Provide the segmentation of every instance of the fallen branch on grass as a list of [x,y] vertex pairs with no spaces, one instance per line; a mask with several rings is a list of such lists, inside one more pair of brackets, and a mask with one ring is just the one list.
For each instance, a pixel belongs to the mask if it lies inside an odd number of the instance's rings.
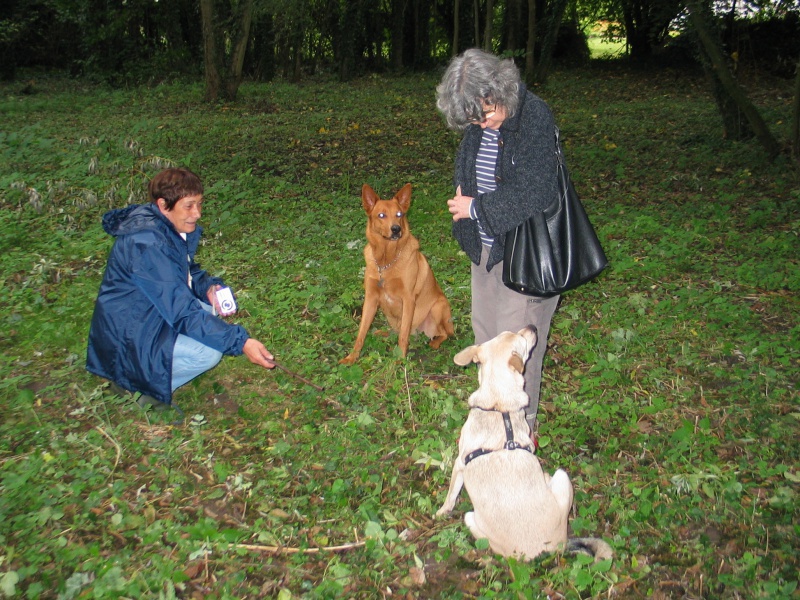
[[273,364],[279,369],[303,382],[312,387],[318,391],[324,391],[324,388],[314,383],[295,372],[272,360]]
[[277,546],[271,546],[248,544],[241,544],[232,543],[228,546],[235,549],[238,548],[274,554],[310,554],[322,552],[341,552],[364,546],[364,541],[350,543],[336,546],[304,548]]

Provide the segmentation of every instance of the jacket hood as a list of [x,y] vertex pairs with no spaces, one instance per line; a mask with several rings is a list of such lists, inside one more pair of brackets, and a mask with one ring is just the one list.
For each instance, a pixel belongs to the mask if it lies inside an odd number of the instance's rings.
[[[179,235],[174,226],[160,211],[155,204],[149,203],[139,205],[135,204],[122,208],[109,211],[102,217],[102,226],[105,232],[114,237],[136,233],[140,231],[157,229],[162,231],[167,230]],[[188,236],[193,239],[199,239],[203,229],[199,226]]]
[[103,229],[110,235],[116,237],[141,231],[157,228],[159,223],[163,220],[168,222],[153,204],[148,204],[138,205],[134,204],[123,208],[111,210],[104,214],[102,221]]

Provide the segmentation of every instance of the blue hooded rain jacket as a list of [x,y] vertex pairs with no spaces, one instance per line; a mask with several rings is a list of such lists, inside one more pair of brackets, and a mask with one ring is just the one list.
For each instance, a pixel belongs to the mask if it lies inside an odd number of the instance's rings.
[[209,275],[193,260],[203,231],[199,226],[184,240],[155,204],[143,204],[110,211],[103,216],[103,229],[116,239],[110,254],[96,303],[89,333],[86,369],[92,373],[111,380],[126,389],[147,394],[164,403],[171,404],[172,396],[171,380],[173,348],[178,334],[183,334],[227,355],[240,355],[249,336],[244,327],[229,324],[203,309],[200,301],[207,302],[207,291],[213,284],[222,284],[222,280]]

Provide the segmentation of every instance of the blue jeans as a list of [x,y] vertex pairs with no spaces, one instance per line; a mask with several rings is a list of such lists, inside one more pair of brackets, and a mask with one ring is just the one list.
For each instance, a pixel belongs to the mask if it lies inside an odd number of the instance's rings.
[[[216,366],[222,358],[222,353],[187,336],[179,334],[176,340],[173,351],[172,380],[171,388],[173,392],[179,387],[187,383],[194,378]],[[211,306],[201,302],[204,309],[211,312]]]

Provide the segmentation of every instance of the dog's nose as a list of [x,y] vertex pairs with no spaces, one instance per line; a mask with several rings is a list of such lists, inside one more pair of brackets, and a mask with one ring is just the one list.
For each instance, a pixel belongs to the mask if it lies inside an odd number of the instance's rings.
[[401,227],[398,225],[392,225],[391,230],[393,235],[399,235],[401,232]]

